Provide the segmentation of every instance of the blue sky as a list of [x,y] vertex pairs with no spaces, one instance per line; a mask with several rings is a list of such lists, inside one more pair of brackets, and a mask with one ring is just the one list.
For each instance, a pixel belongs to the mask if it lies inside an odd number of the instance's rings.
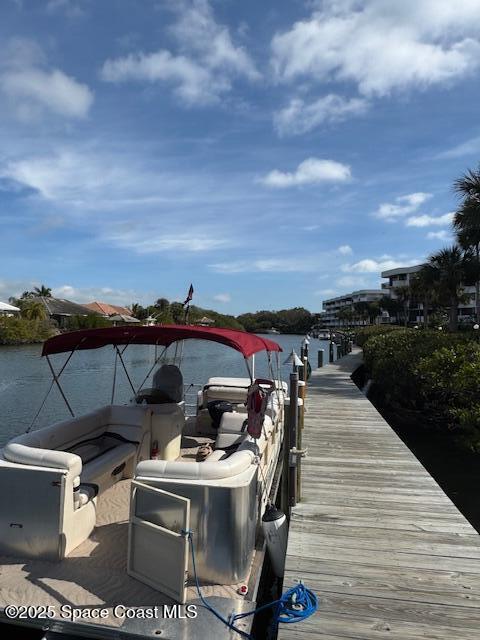
[[450,219],[456,203],[451,184],[468,168],[477,166],[480,154],[480,85],[479,0],[303,0],[174,0],[2,0],[0,11],[0,217],[1,223],[0,300],[43,282],[52,287],[56,295],[83,302],[98,299],[122,304],[150,302],[161,296],[181,300],[192,281],[197,304],[229,313],[302,306],[319,312],[323,299],[355,289],[378,287],[380,270],[416,263],[451,241]]

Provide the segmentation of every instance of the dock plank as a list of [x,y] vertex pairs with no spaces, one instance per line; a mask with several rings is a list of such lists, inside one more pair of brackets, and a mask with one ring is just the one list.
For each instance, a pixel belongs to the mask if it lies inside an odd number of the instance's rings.
[[309,451],[302,465],[302,501],[292,510],[284,585],[286,589],[301,580],[319,596],[319,610],[315,616],[299,624],[280,626],[279,640],[312,639],[391,640],[469,640],[480,638],[480,536],[445,494],[435,481],[350,379],[350,375],[361,362],[361,354],[357,351],[335,363],[313,372],[308,389],[303,444]]

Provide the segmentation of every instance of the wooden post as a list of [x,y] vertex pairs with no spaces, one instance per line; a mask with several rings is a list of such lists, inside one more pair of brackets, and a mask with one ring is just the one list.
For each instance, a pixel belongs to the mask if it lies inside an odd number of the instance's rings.
[[322,368],[324,365],[324,349],[319,349],[318,352],[318,368]]
[[296,457],[290,455],[291,450],[297,447],[298,427],[298,389],[299,391],[298,382],[299,380],[298,373],[290,373],[290,396],[289,419],[289,440],[286,441],[288,456],[289,486],[289,507],[296,505],[297,499],[297,474]]
[[[302,398],[305,402],[305,400],[307,396],[307,392],[308,370],[308,356],[304,354],[303,363],[303,374],[302,378],[304,382]],[[303,429],[303,425],[302,423],[302,427]]]
[[299,380],[303,380],[303,366],[304,352],[304,348],[302,345],[300,348],[300,360],[302,361],[302,365],[299,366],[297,370],[299,375]]

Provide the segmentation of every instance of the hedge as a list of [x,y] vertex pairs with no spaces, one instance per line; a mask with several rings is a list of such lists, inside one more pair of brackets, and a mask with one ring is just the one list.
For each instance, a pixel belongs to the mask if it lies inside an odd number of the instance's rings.
[[355,341],[358,346],[363,346],[368,339],[375,336],[385,334],[397,330],[403,329],[397,325],[370,325],[372,326],[367,326],[358,330],[355,330]]
[[0,345],[16,345],[43,342],[55,332],[48,320],[31,320],[21,317],[0,317]]
[[363,347],[365,365],[369,375],[382,393],[385,401],[391,405],[422,412],[426,421],[440,429],[455,431],[461,441],[474,451],[480,451],[480,343],[470,334],[455,334],[409,329],[404,329],[368,338]]

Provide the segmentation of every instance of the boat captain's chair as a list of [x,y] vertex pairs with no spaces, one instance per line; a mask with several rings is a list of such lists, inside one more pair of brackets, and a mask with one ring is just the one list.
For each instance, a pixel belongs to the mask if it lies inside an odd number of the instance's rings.
[[150,388],[141,389],[136,395],[135,400],[137,404],[147,403],[148,404],[182,404],[184,397],[183,377],[179,368],[174,365],[164,364],[157,369],[153,375],[152,384]]
[[163,394],[167,397],[169,402],[179,403],[183,401],[183,377],[179,368],[174,365],[163,364],[153,375],[153,389]]

